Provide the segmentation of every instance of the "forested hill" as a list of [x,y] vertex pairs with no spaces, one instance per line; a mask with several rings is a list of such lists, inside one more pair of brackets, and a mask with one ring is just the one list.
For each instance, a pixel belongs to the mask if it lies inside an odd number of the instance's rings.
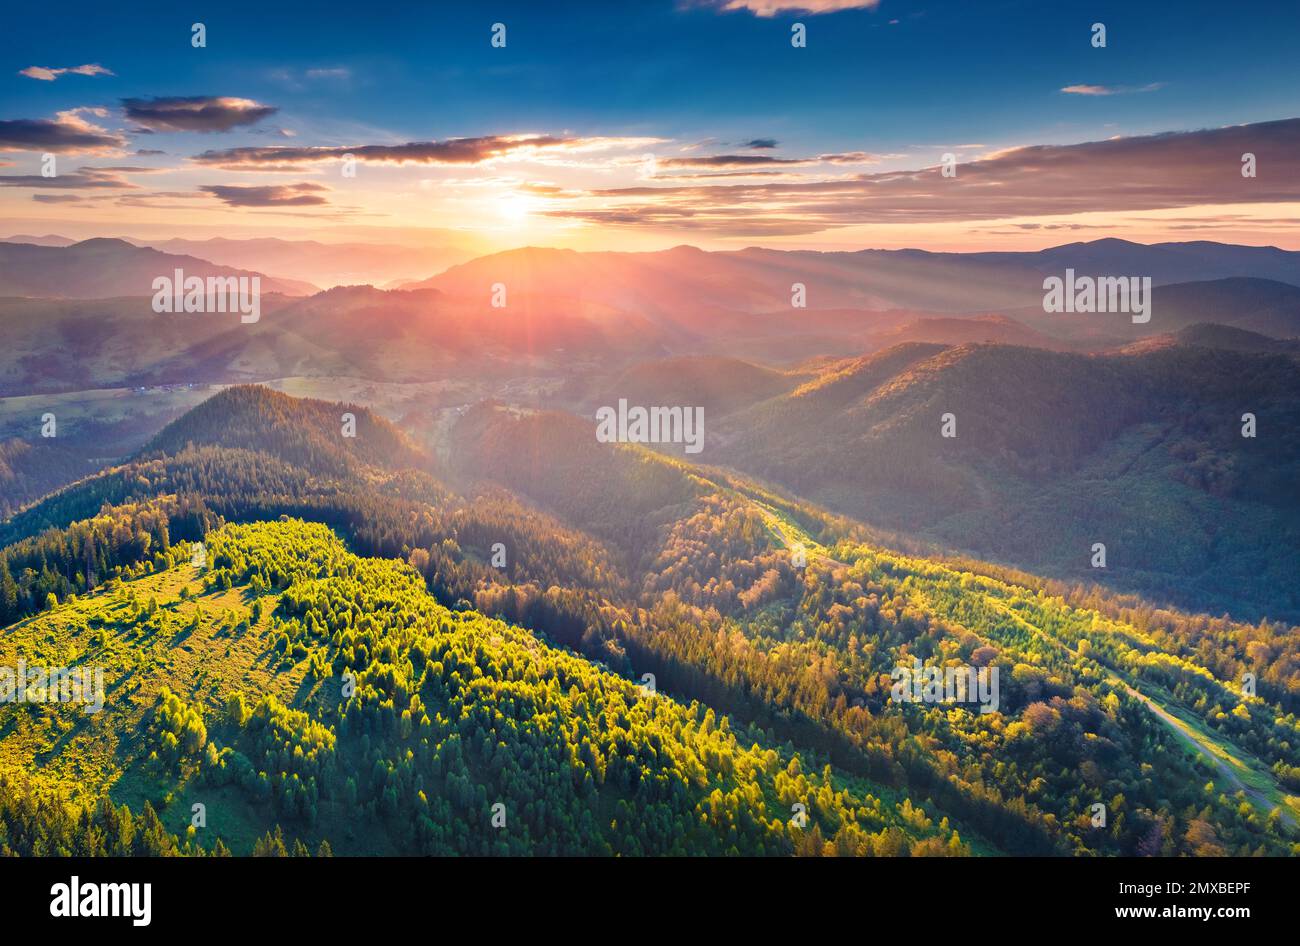
[[[0,660],[102,666],[112,681],[104,714],[7,704],[0,708],[0,757],[13,801],[0,810],[12,850],[75,850],[69,822],[35,800],[68,792],[119,846],[124,802],[146,849],[276,851],[279,844],[364,853],[1240,854],[1293,852],[1300,773],[1298,636],[1294,629],[1177,612],[988,565],[902,554],[859,525],[741,477],[626,445],[598,444],[582,419],[488,407],[466,413],[452,486],[424,471],[395,468],[327,442],[344,407],[239,391],[185,418],[140,458],[69,487],[9,523],[0,562]],[[891,693],[894,670],[917,663],[930,668],[977,667],[999,675],[998,704],[898,702]],[[270,412],[293,430],[287,446],[245,428]],[[185,837],[193,802],[208,804],[208,828]],[[501,802],[506,828],[491,826]]]
[[165,427],[141,452],[143,456],[174,454],[188,446],[217,446],[263,452],[316,473],[353,474],[366,465],[392,469],[428,467],[431,461],[401,431],[366,407],[293,397],[259,385],[239,385],[221,391]]
[[[929,539],[937,544],[1068,580],[1102,580],[1112,587],[1187,608],[1247,618],[1300,619],[1300,526],[1300,370],[1284,345],[1245,347],[1239,331],[1219,328],[1107,355],[1083,355],[1004,345],[902,345],[861,358],[832,362],[799,387],[721,417],[710,426],[714,460],[775,481],[809,499],[878,526]],[[1109,555],[1105,571],[1092,568],[1089,551],[1094,542],[1105,542]],[[952,417],[951,437],[940,431],[946,417]],[[1226,334],[1235,344],[1212,348]]]
[[[0,802],[0,852],[56,854],[159,852],[273,852],[282,837],[303,850],[374,854],[820,854],[829,842],[841,854],[970,853],[970,848],[948,822],[866,782],[823,769],[754,732],[738,731],[714,710],[653,693],[499,621],[449,611],[433,601],[416,571],[396,561],[355,558],[325,527],[290,521],[223,528],[206,537],[212,565],[201,578],[187,562],[103,591],[19,626],[11,635],[51,660],[59,649],[106,667],[109,689],[124,689],[94,721],[68,732],[64,749],[23,780],[30,749],[61,732],[59,720],[8,710],[0,772],[8,787],[65,792],[93,809],[86,817],[99,828],[130,817],[95,803],[110,791],[133,807],[159,809],[166,836],[136,842],[123,851],[120,833],[74,831],[68,823],[32,824],[33,811]],[[206,804],[207,829],[184,831],[193,803]],[[806,825],[791,819],[797,806],[814,813]],[[145,678],[132,680],[142,659],[152,668]]]

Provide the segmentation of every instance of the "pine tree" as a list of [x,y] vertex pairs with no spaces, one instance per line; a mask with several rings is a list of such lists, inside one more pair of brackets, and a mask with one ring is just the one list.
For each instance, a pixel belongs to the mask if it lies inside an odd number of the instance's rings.
[[4,557],[0,557],[0,626],[7,626],[19,617],[18,604],[18,591],[17,586],[10,572],[7,561]]

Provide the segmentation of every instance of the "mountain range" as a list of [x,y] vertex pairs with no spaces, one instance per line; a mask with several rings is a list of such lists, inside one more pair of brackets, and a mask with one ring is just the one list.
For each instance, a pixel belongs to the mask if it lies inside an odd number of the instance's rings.
[[[86,389],[133,389],[140,398],[102,402],[66,421],[60,456],[17,446],[32,430],[20,411],[0,424],[0,437],[16,438],[7,462],[12,510],[117,452],[133,449],[210,386],[262,381],[322,391],[363,382],[373,402],[447,463],[470,432],[465,412],[479,401],[585,416],[617,402],[703,406],[709,447],[702,459],[756,475],[858,520],[917,541],[1065,578],[1093,580],[1186,606],[1294,620],[1300,606],[1287,589],[1300,545],[1292,513],[1298,476],[1296,338],[1300,333],[1300,287],[1281,281],[1296,255],[1264,248],[1098,241],[1029,254],[706,252],[687,247],[643,255],[527,249],[475,259],[402,291],[351,285],[309,295],[267,294],[259,322],[246,325],[228,314],[154,314],[147,297],[0,299],[9,355],[0,371],[0,393],[69,398]],[[1034,306],[987,313],[974,305],[987,287],[991,298],[1066,265],[1209,279],[1157,285],[1150,324],[1136,325],[1124,315],[1054,315]],[[147,281],[142,267],[199,264],[120,241],[86,241],[65,248],[0,245],[0,279],[55,280],[86,290]],[[959,314],[896,308],[821,307],[936,302],[919,294],[961,291],[967,311]],[[189,391],[164,410],[143,410],[161,387]],[[1093,542],[1107,543],[1111,557],[1104,573],[1087,564]],[[804,280],[810,308],[790,308],[789,283]],[[957,438],[939,438],[940,417],[957,416]],[[1247,412],[1259,420],[1255,439],[1239,436]],[[493,283],[504,283],[504,307],[493,306]]]

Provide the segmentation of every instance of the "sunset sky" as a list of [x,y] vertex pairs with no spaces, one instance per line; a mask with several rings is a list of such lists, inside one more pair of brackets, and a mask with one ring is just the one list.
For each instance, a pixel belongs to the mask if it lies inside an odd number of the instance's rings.
[[[312,4],[287,13],[260,3],[138,4],[120,13],[99,4],[9,5],[0,54],[0,235],[276,236],[414,243],[458,240],[485,250],[531,244],[646,250],[689,242],[709,249],[761,245],[833,249],[914,246],[936,249],[1025,249],[1110,235],[1143,241],[1205,239],[1300,248],[1299,4],[1293,2],[1145,4],[946,0],[671,0],[651,3]],[[206,25],[206,49],[191,46],[191,23]],[[944,152],[957,156],[956,178],[938,173]],[[1092,23],[1106,24],[1107,47],[1092,47]],[[44,153],[56,154],[57,177],[40,176]],[[791,47],[793,23],[806,26],[807,48]],[[506,25],[506,48],[491,46],[494,22]],[[1257,177],[1241,176],[1245,152],[1256,154]],[[357,158],[355,178],[342,173],[347,153]]]

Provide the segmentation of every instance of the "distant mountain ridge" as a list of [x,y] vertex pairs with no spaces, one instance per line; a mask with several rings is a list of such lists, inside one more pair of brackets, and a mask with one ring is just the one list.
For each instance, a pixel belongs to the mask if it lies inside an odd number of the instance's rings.
[[911,249],[828,252],[756,248],[708,252],[687,245],[654,252],[595,252],[529,247],[483,256],[404,288],[436,288],[453,295],[483,294],[496,281],[527,294],[548,294],[586,304],[610,305],[652,315],[713,307],[756,313],[790,303],[793,283],[805,285],[807,308],[916,309],[940,313],[958,313],[1041,305],[1044,277],[1073,269],[1078,275],[1117,275],[1150,277],[1154,285],[1232,278],[1266,279],[1300,288],[1300,252],[1205,242],[1144,244],[1108,239],[1084,243],[1073,243],[1032,252],[951,253]]
[[69,246],[79,241],[56,234],[49,234],[42,236],[26,234],[19,234],[13,236],[0,239],[0,243],[19,243],[46,246]]
[[44,246],[20,243],[0,243],[0,296],[21,296],[74,299],[97,299],[127,296],[153,296],[153,280],[163,275],[170,278],[176,269],[182,269],[186,276],[261,277],[261,292],[300,296],[315,293],[318,289],[311,284],[269,276],[259,272],[219,266],[198,257],[169,254],[116,239],[96,238],[64,246]]
[[219,265],[263,272],[324,288],[365,283],[384,285],[399,281],[416,281],[420,273],[443,268],[467,260],[474,255],[469,249],[452,246],[415,247],[392,244],[352,242],[340,243],[272,238],[237,239],[213,238],[205,239],[128,240],[135,245],[148,246],[163,252],[200,258]]

